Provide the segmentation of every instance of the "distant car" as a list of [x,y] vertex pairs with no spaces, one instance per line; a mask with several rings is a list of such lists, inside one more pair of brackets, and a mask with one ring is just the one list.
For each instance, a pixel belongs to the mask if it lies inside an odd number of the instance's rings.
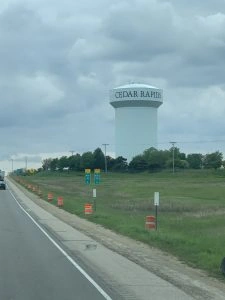
[[4,181],[0,180],[0,189],[6,190],[4,189],[6,189],[6,185]]

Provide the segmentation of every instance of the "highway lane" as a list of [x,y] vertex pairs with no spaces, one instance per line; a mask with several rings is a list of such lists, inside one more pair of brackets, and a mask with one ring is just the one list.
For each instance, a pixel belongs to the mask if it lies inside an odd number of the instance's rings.
[[80,273],[66,257],[43,233],[19,206],[8,190],[4,191],[0,190],[0,299],[9,300],[43,300],[47,299],[62,300],[69,300],[73,299],[80,300],[89,300],[87,299],[97,300],[112,299],[98,285],[94,286],[95,282],[91,283],[84,275]]

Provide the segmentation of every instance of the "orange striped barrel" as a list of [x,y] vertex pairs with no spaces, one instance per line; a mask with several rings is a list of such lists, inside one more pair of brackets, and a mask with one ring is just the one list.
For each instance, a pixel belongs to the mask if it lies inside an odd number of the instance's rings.
[[85,203],[84,210],[85,215],[89,215],[93,213],[93,211],[92,204],[87,203],[86,205]]
[[53,199],[53,194],[52,193],[48,193],[48,200],[50,203]]
[[153,215],[149,216],[146,216],[145,224],[145,228],[149,230],[154,229],[156,228],[155,217],[156,216],[152,216]]
[[57,203],[58,207],[62,207],[64,205],[63,201],[63,197],[59,196],[57,200]]

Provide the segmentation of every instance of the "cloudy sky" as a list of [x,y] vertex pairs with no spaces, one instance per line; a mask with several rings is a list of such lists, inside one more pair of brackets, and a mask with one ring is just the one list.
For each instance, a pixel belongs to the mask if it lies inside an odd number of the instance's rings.
[[103,143],[108,143],[107,152],[114,153],[114,110],[109,104],[109,90],[114,87],[133,82],[149,84],[164,89],[164,103],[158,110],[158,132],[159,148],[168,150],[170,141],[176,141],[179,148],[185,153],[198,152],[205,153],[218,150],[225,152],[225,0],[206,0],[202,1],[186,0],[22,0],[1,0],[0,15],[0,132],[1,139],[0,148],[0,169],[11,169],[13,158],[14,168],[24,166],[26,156],[29,167],[47,157],[54,157],[62,154],[71,155],[70,150],[81,153],[101,147]]

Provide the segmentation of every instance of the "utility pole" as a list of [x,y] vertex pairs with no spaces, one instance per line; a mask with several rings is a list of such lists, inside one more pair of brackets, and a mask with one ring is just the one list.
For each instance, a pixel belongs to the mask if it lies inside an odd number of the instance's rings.
[[175,147],[174,147],[176,143],[177,142],[169,142],[172,144],[172,148],[173,158],[172,157],[173,164],[173,175],[175,170],[174,169],[175,169],[174,166],[174,153]]
[[75,151],[74,150],[72,150],[68,152],[71,152],[72,155],[72,157]]
[[107,143],[101,145],[105,146],[104,147],[104,151],[105,161],[105,173],[107,173],[107,164],[106,151],[106,147],[110,144],[105,144]]

